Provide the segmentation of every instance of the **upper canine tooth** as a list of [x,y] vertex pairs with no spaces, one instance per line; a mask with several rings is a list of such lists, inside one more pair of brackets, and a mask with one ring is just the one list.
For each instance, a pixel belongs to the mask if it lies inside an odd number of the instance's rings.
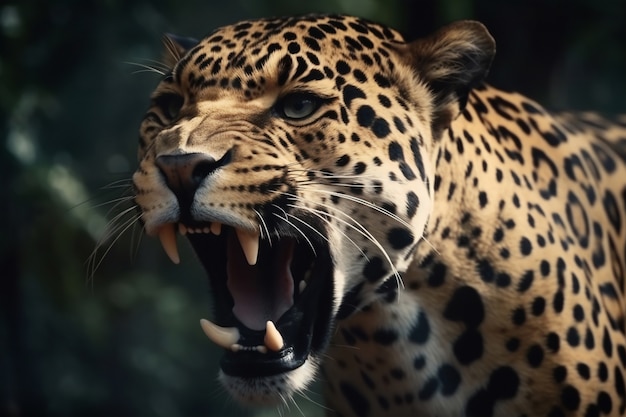
[[160,227],[158,234],[160,241],[166,253],[172,262],[176,264],[180,263],[180,259],[178,251],[175,231],[175,227],[174,223],[168,223]]
[[249,265],[255,265],[257,261],[259,248],[259,233],[250,232],[243,230],[237,228],[236,231],[239,241]]
[[221,327],[205,319],[201,319],[200,324],[206,336],[217,345],[226,349],[235,350],[234,346],[238,341],[240,337],[239,331],[236,327],[224,328],[226,327]]
[[284,345],[284,341],[282,336],[275,326],[272,321],[266,321],[266,331],[264,339],[265,346],[270,350],[277,352],[281,350]]
[[210,226],[210,231],[215,235],[219,235],[221,234],[221,230],[222,224],[217,222],[213,222]]

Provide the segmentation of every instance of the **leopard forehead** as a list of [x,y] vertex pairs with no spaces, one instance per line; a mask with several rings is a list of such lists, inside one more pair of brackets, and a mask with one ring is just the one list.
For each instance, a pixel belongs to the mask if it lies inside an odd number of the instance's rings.
[[359,62],[368,67],[377,66],[383,73],[393,68],[393,64],[389,58],[395,48],[404,42],[402,36],[396,31],[357,17],[335,16],[311,16],[303,18],[278,18],[246,21],[217,29],[188,52],[173,68],[171,80],[176,82],[192,99],[211,99],[223,95],[225,91],[238,92],[247,100],[252,100],[275,89],[286,87],[290,84],[337,79],[338,84],[326,88],[339,87],[346,77],[365,78],[361,71],[351,71],[349,63]]

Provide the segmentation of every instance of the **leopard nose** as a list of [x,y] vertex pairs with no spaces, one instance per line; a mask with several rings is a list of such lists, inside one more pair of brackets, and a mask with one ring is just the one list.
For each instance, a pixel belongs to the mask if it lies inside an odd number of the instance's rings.
[[157,157],[155,163],[163,176],[168,187],[172,190],[179,200],[184,200],[190,203],[193,199],[195,193],[205,178],[215,171],[222,165],[223,160],[217,161],[209,155],[201,153],[187,153],[189,154],[171,155],[164,155]]

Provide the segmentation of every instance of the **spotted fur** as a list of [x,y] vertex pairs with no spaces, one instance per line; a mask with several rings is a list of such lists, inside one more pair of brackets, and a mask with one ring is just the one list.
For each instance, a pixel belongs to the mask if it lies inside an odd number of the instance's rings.
[[[270,256],[281,241],[294,242],[319,256],[307,285],[317,288],[315,294],[296,298],[312,331],[289,340],[280,354],[226,353],[220,377],[228,390],[241,403],[270,404],[305,388],[321,365],[329,414],[345,416],[614,416],[626,413],[626,361],[624,275],[626,243],[626,117],[611,121],[594,114],[552,113],[522,95],[501,91],[482,83],[494,53],[494,42],[481,24],[461,21],[409,44],[393,29],[349,16],[309,16],[243,22],[221,28],[197,43],[172,37],[167,40],[170,71],[156,89],[140,130],[139,166],[133,178],[137,202],[147,234],[155,234],[168,222],[204,228],[216,221],[225,225],[227,237],[204,241],[197,234],[189,237],[208,273],[216,295],[216,323],[233,326],[223,260],[235,256],[231,227],[261,233],[261,257]],[[303,339],[308,341],[302,361],[289,361]],[[270,286],[281,286],[267,274],[259,272],[258,279]],[[299,269],[295,255],[289,267]]]

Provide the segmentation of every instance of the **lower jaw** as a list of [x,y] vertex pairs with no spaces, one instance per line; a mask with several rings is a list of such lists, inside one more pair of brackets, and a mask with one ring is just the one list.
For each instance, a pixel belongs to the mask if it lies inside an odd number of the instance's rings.
[[[256,402],[260,401],[264,403],[279,401],[282,393],[274,388],[278,382],[285,383],[289,381],[302,379],[297,375],[312,374],[311,369],[310,357],[326,348],[332,328],[333,316],[336,309],[333,303],[333,265],[327,249],[318,254],[318,265],[320,269],[314,272],[310,278],[317,282],[307,285],[308,294],[278,320],[276,324],[285,339],[285,347],[278,352],[269,352],[265,353],[241,351],[235,352],[227,350],[221,361],[222,375],[220,379],[227,382],[227,389],[236,397],[243,395],[253,395]],[[233,306],[226,283],[227,272],[225,259],[229,256],[224,245],[217,240],[207,240],[200,236],[188,236],[192,244],[208,274],[213,288],[215,313],[217,324],[231,326],[236,323],[232,310]],[[242,337],[247,338],[247,345],[262,345],[262,337],[253,331],[242,330]],[[301,385],[306,387],[306,383],[292,383],[296,388]],[[240,387],[246,387],[243,393],[236,393]],[[263,391],[257,391],[257,387],[263,387]]]
[[[332,280],[330,276],[319,276],[315,277],[323,280],[325,285],[318,285],[307,288],[309,292],[305,298],[281,317],[276,324],[283,336],[285,343],[279,351],[268,351],[263,353],[256,351],[226,351],[221,361],[221,367],[224,374],[233,378],[238,378],[242,381],[252,381],[276,377],[284,378],[294,372],[298,373],[300,369],[307,366],[308,362],[312,356],[326,349],[334,321],[332,317],[334,309],[332,303]],[[242,331],[242,339],[248,341],[253,345],[260,343],[260,339],[250,334],[246,331]]]
[[298,392],[305,390],[313,381],[318,368],[316,360],[311,357],[304,362],[302,366],[293,370],[270,376],[258,377],[238,377],[228,375],[222,371],[219,376],[220,382],[234,400],[245,406],[273,406],[286,403],[284,402]]

